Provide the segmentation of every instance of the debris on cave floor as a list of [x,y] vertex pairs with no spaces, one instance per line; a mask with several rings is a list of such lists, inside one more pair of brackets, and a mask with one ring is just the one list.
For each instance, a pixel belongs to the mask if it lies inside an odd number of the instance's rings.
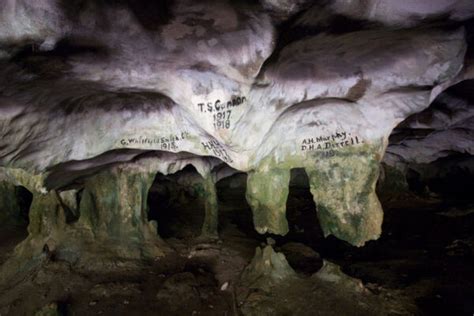
[[[173,237],[165,240],[173,251],[149,265],[112,269],[98,273],[78,270],[68,262],[52,258],[45,260],[31,273],[0,289],[0,315],[117,315],[339,315],[432,315],[443,314],[462,315],[471,309],[474,271],[468,246],[473,246],[468,234],[474,226],[472,214],[460,217],[445,217],[438,214],[444,207],[435,207],[429,202],[419,207],[387,209],[383,236],[378,240],[360,248],[346,246],[333,238],[317,239],[315,244],[291,234],[284,238],[268,239],[266,244],[241,225],[227,219],[221,224],[220,239],[197,238],[199,231],[185,233],[197,237],[180,239]],[[10,252],[16,243],[24,237],[24,232],[8,232],[3,230],[0,245],[3,254]],[[269,261],[269,267],[283,270],[268,289],[254,285],[274,274],[265,272]],[[256,283],[245,281],[249,275],[260,281]],[[255,273],[245,272],[252,266]]]
[[243,273],[243,284],[248,285],[246,294],[239,298],[240,309],[244,315],[395,315],[413,315],[416,311],[416,307],[412,301],[400,292],[394,291],[388,291],[380,287],[376,291],[372,291],[359,280],[351,277],[343,273],[338,265],[325,260],[320,270],[309,277],[302,274],[298,275],[290,266],[282,253],[275,252],[270,244],[263,249],[257,248],[255,257]]
[[[290,313],[294,315],[352,315],[354,308],[362,314],[371,311],[380,312],[387,308],[390,296],[370,293],[361,283],[346,276],[335,265],[325,262],[321,270],[312,276],[292,270],[282,253],[276,253],[270,245],[257,252],[257,257],[252,259],[251,253],[255,251],[255,243],[227,235],[224,241],[197,243],[192,240],[167,240],[177,253],[161,259],[148,267],[129,271],[125,275],[122,268],[119,273],[112,270],[106,274],[93,274],[77,271],[64,261],[47,261],[32,274],[3,290],[0,299],[0,315],[7,315],[181,315],[284,315]],[[239,280],[248,280],[249,275],[260,280],[275,276],[271,287],[264,290]],[[269,265],[280,272],[267,274],[265,268]],[[250,261],[252,269],[246,268]]]

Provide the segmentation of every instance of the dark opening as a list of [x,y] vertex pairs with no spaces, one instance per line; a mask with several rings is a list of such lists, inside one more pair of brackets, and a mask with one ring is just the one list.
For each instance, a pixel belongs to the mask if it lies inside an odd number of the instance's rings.
[[77,188],[73,191],[62,191],[65,192],[73,192],[74,195],[67,198],[66,199],[66,195],[65,195],[60,192],[56,191],[56,194],[58,201],[63,209],[66,217],[66,224],[72,224],[78,221],[80,217],[80,203],[82,198],[83,188]]
[[474,186],[474,159],[471,155],[465,154],[459,154],[441,158],[426,167],[426,182],[429,190],[443,196],[444,199],[460,201],[465,201],[469,204],[472,200],[472,194]]
[[420,173],[410,168],[407,172],[407,181],[409,188],[409,190],[417,194],[422,195],[425,193],[426,189],[426,185],[422,180]]
[[234,235],[239,231],[250,237],[263,240],[263,237],[256,232],[254,228],[252,211],[246,200],[247,178],[247,174],[239,172],[228,177],[222,179],[216,183],[216,188],[219,206],[219,225],[222,236],[227,235]]
[[11,199],[16,201],[13,203],[9,203],[10,207],[14,207],[16,209],[0,209],[0,212],[4,211],[7,212],[7,217],[2,218],[0,230],[0,265],[4,263],[13,252],[15,247],[23,240],[27,237],[28,233],[27,229],[29,222],[29,213],[33,198],[33,194],[23,186],[15,186],[8,194],[12,194]]
[[196,192],[197,186],[202,180],[201,176],[193,166],[189,165],[182,170],[174,174],[166,176],[160,173],[157,174],[148,194],[148,220],[155,220],[158,225],[158,233],[161,237],[166,238],[175,237],[180,239],[191,238],[199,236],[204,218],[204,203],[198,196]]
[[315,204],[310,189],[309,178],[304,168],[295,168],[291,170],[291,175],[286,208],[287,208],[287,218],[290,230],[286,238],[297,241],[312,245],[314,244],[323,237],[319,223]]
[[29,190],[22,186],[16,186],[15,189],[15,193],[19,208],[18,216],[19,218],[19,222],[21,222],[25,224],[25,228],[29,223],[29,213],[33,198],[33,195]]

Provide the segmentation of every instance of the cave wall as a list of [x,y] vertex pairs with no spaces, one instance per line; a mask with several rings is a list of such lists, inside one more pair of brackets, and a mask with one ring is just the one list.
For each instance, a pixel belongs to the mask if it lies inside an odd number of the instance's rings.
[[474,138],[474,112],[472,92],[474,80],[464,80],[446,90],[436,98],[429,108],[410,116],[395,128],[390,138],[390,142],[384,160],[386,165],[397,170],[399,180],[412,183],[412,187],[420,187],[418,191],[430,191],[444,197],[451,198],[469,199],[474,173],[474,162],[473,158],[474,146],[473,142]]

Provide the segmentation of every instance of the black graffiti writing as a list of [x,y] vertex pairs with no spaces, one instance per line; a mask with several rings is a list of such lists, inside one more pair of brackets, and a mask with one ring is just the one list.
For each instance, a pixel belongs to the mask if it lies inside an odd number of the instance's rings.
[[213,115],[213,124],[215,129],[229,129],[230,127],[230,119],[232,111],[230,110],[225,110],[221,112],[217,112],[217,113]]
[[120,141],[121,145],[126,146],[141,145],[158,146],[162,150],[176,150],[179,148],[178,145],[179,142],[189,137],[189,132],[183,132],[179,134],[172,134],[168,136],[158,137],[139,136],[123,138]]
[[228,154],[226,150],[218,141],[214,140],[211,140],[207,142],[201,142],[201,143],[206,151],[211,152],[215,156],[220,158],[226,162],[232,163],[233,161]]
[[350,133],[344,132],[337,132],[333,134],[326,136],[319,136],[311,138],[306,138],[302,140],[301,147],[301,151],[324,151],[329,152],[328,156],[333,156],[334,149],[339,149],[354,146],[364,142],[358,136],[354,136]]
[[241,105],[246,102],[246,97],[244,96],[236,96],[238,97],[234,97],[230,100],[226,101],[222,101],[219,99],[213,102],[202,103],[198,103],[197,105],[200,111],[204,113],[208,112],[210,113],[217,112],[225,110],[228,110]]

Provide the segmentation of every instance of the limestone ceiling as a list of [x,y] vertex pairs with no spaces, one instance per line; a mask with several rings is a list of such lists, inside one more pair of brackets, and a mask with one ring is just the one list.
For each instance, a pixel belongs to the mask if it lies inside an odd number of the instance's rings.
[[409,115],[424,110],[443,89],[460,80],[467,70],[465,55],[467,49],[465,23],[474,13],[473,1],[316,1],[190,1],[106,1],[6,0],[0,11],[0,164],[6,168],[19,168],[38,175],[54,169],[65,177],[115,162],[129,161],[150,151],[182,153],[215,158],[238,170],[247,171],[257,169],[269,161],[291,168],[310,165],[315,160],[358,146],[369,146],[380,162],[392,129]]

